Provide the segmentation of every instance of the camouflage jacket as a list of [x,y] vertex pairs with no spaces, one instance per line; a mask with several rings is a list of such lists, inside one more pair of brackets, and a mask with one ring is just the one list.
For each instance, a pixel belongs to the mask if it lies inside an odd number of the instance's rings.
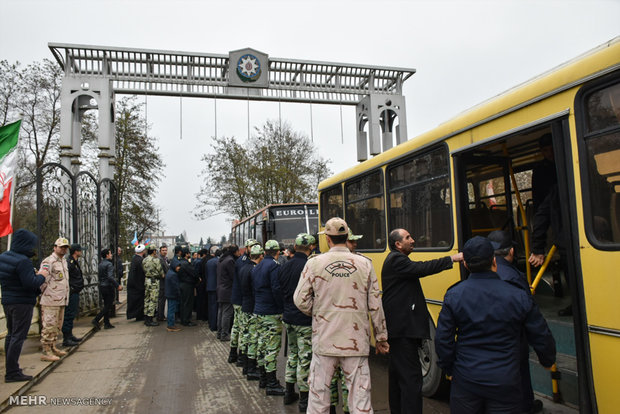
[[46,279],[46,283],[47,285],[41,296],[40,304],[44,306],[65,306],[68,304],[70,288],[69,287],[69,273],[66,259],[63,257],[59,257],[57,254],[53,253],[43,260],[40,267],[49,270],[49,275]]
[[313,317],[312,328],[312,349],[316,354],[331,356],[367,356],[369,352],[370,332],[369,312],[377,341],[387,340],[387,331],[378,282],[371,260],[364,256],[352,253],[344,246],[335,246],[326,253],[308,259],[293,297],[295,305],[303,312]]
[[150,278],[159,279],[163,278],[164,274],[161,262],[158,257],[148,256],[142,261],[142,265],[146,278]]

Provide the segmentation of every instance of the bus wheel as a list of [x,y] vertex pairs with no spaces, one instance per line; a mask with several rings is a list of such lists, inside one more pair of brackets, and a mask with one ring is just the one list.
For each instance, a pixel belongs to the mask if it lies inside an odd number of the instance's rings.
[[441,368],[437,364],[437,357],[434,344],[435,334],[435,327],[431,319],[429,320],[430,328],[430,340],[423,340],[418,352],[421,364],[423,380],[422,391],[423,396],[427,397],[440,398],[448,395],[449,387],[449,382],[446,378]]

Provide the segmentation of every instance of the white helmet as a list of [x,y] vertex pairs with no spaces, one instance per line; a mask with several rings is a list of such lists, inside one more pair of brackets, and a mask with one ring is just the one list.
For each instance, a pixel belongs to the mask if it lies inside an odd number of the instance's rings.
[[145,250],[145,246],[142,244],[138,244],[135,248],[135,253],[140,253],[144,251]]

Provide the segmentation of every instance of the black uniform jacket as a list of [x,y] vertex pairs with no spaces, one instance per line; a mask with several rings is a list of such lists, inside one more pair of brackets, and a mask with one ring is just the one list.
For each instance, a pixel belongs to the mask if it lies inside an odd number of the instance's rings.
[[84,281],[82,272],[78,261],[71,255],[67,257],[67,261],[69,276],[70,294],[80,293],[84,287]]
[[419,278],[434,274],[453,267],[451,257],[419,262],[413,261],[399,251],[392,251],[386,258],[381,272],[383,293],[382,299],[388,333],[388,338],[418,338],[425,339],[430,337],[429,324],[429,316],[423,292],[420,283]]

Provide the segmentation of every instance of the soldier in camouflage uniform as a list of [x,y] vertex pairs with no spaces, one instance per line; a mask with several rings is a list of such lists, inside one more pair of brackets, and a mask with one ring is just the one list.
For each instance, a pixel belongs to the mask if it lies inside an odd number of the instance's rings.
[[[286,388],[284,398],[284,404],[291,404],[299,398],[299,412],[306,412],[308,401],[308,376],[312,353],[312,318],[302,313],[293,302],[293,295],[298,284],[301,273],[308,259],[309,255],[315,247],[316,241],[314,237],[303,232],[295,238],[294,256],[281,267],[279,277],[284,300],[283,322],[286,328],[289,351],[285,374]],[[301,395],[295,394],[295,383],[298,387]]]
[[[344,414],[349,413],[348,404],[348,390],[346,386],[344,374],[340,365],[335,371],[330,385],[331,395],[331,400],[330,413],[335,413],[339,400],[339,383],[342,392],[343,408]],[[356,253],[357,244],[359,239],[363,238],[363,235],[355,235],[349,227],[347,242],[346,243],[348,248],[352,253]]]
[[259,386],[266,385],[266,395],[284,395],[284,390],[276,377],[276,370],[277,358],[281,347],[283,300],[278,277],[279,265],[277,261],[280,251],[279,243],[274,240],[268,240],[265,244],[265,258],[251,272],[252,281],[255,297],[254,313],[258,316],[258,352],[264,354],[264,365],[259,365],[262,381],[259,380]]
[[142,265],[145,276],[145,292],[144,309],[145,319],[144,324],[147,326],[158,326],[159,322],[154,319],[158,304],[159,294],[160,280],[164,277],[164,273],[160,259],[157,256],[157,247],[150,245],[147,248],[147,257],[142,261]]
[[66,352],[58,349],[55,344],[64,319],[64,311],[69,299],[69,275],[67,262],[65,258],[69,245],[68,239],[62,237],[56,240],[53,253],[42,261],[41,267],[50,273],[46,278],[45,288],[40,298],[42,327],[41,334],[41,341],[43,350],[42,361],[56,361],[62,356],[66,355]]
[[352,413],[373,413],[370,396],[371,387],[368,360],[370,333],[369,312],[375,335],[377,353],[388,353],[387,332],[377,278],[371,261],[366,257],[351,253],[347,247],[348,227],[345,221],[339,218],[331,218],[325,225],[325,230],[318,234],[325,234],[330,250],[307,261],[302,273],[300,281],[294,294],[294,303],[303,312],[313,317],[313,326],[312,343],[313,353],[309,378],[309,396],[308,413],[327,413],[330,408],[330,390],[329,385],[336,366],[341,365],[345,374],[346,385],[349,390],[348,406]]

